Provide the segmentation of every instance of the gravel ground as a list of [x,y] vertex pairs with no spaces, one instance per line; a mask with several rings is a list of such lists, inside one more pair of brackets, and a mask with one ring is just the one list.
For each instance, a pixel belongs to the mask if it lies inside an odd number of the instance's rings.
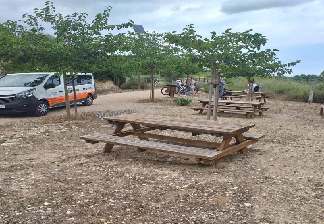
[[[64,122],[60,113],[44,118],[7,123],[0,127],[0,203],[0,223],[161,223],[323,223],[324,205],[324,159],[323,155],[324,137],[324,120],[318,116],[318,106],[292,102],[271,100],[269,104],[271,109],[264,117],[251,119],[224,117],[220,118],[221,122],[227,122],[243,124],[257,124],[253,131],[266,135],[246,153],[230,156],[210,166],[201,166],[191,162],[161,154],[145,152],[140,154],[135,148],[116,147],[111,154],[106,155],[102,153],[103,144],[92,145],[86,144],[78,138],[82,135],[97,132],[107,133],[112,131],[111,126],[96,118],[91,111],[83,115],[82,119],[70,123]],[[134,96],[131,100],[115,102],[106,106],[107,111],[130,109],[143,113],[183,117],[199,120],[206,117],[193,114],[189,107],[178,107],[168,98],[159,99],[157,103],[148,103],[144,100],[136,101]]]

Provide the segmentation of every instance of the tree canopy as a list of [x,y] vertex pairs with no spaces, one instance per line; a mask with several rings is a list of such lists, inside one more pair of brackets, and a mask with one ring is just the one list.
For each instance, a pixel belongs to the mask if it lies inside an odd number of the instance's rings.
[[300,62],[299,61],[283,64],[276,55],[277,49],[264,49],[267,42],[266,37],[259,33],[254,33],[250,30],[243,32],[233,32],[230,28],[220,34],[212,31],[210,37],[206,38],[198,35],[192,24],[184,28],[181,33],[167,33],[166,38],[169,43],[181,47],[182,51],[181,55],[186,55],[203,66],[210,68],[214,65],[220,69],[225,76],[245,76],[249,77],[258,76],[281,76],[285,74],[291,74],[293,66]]
[[134,22],[130,20],[120,24],[111,24],[110,17],[112,8],[108,6],[92,18],[86,13],[74,13],[67,15],[58,12],[52,2],[46,1],[43,8],[37,8],[30,14],[24,14],[21,21],[8,21],[0,24],[0,68],[2,72],[45,71],[89,72],[97,74],[101,78],[125,80],[125,77],[131,77],[141,74],[148,74],[153,71],[167,78],[182,76],[199,72],[217,66],[225,76],[279,76],[292,73],[292,67],[301,61],[284,63],[279,60],[277,54],[279,50],[266,48],[267,41],[266,37],[259,33],[255,33],[251,30],[243,32],[235,32],[229,29],[221,33],[211,32],[209,37],[204,37],[198,34],[193,25],[187,25],[180,34],[176,32],[162,33],[151,32],[139,33],[129,32],[129,28],[133,28]]

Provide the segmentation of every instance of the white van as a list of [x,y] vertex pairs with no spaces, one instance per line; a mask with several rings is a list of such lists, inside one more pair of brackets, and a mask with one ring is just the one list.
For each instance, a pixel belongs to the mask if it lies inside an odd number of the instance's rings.
[[[0,77],[0,114],[29,113],[39,116],[43,116],[47,114],[50,108],[57,107],[65,105],[65,98],[63,80],[63,76],[58,73],[39,72],[41,73],[22,73],[10,74]],[[76,100],[84,105],[92,105],[94,99],[97,97],[96,94],[94,78],[91,73],[79,73],[74,80],[76,91]],[[74,95],[72,91],[72,81],[68,81],[69,100],[72,102],[74,99]]]

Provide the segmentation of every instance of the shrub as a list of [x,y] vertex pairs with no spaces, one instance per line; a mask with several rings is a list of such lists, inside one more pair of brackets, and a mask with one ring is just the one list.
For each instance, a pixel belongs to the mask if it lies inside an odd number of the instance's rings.
[[139,81],[135,79],[129,79],[128,81],[121,85],[121,88],[124,89],[146,89],[150,87],[150,84],[145,82],[144,80]]
[[192,102],[192,100],[188,98],[177,98],[175,101],[177,105],[182,106],[186,106],[191,104]]

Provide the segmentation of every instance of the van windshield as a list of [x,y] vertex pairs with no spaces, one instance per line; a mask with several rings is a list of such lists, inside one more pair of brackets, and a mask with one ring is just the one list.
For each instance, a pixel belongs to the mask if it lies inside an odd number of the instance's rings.
[[40,85],[45,79],[48,75],[49,74],[16,74],[12,75],[7,75],[1,78],[0,79],[0,87],[34,87]]

